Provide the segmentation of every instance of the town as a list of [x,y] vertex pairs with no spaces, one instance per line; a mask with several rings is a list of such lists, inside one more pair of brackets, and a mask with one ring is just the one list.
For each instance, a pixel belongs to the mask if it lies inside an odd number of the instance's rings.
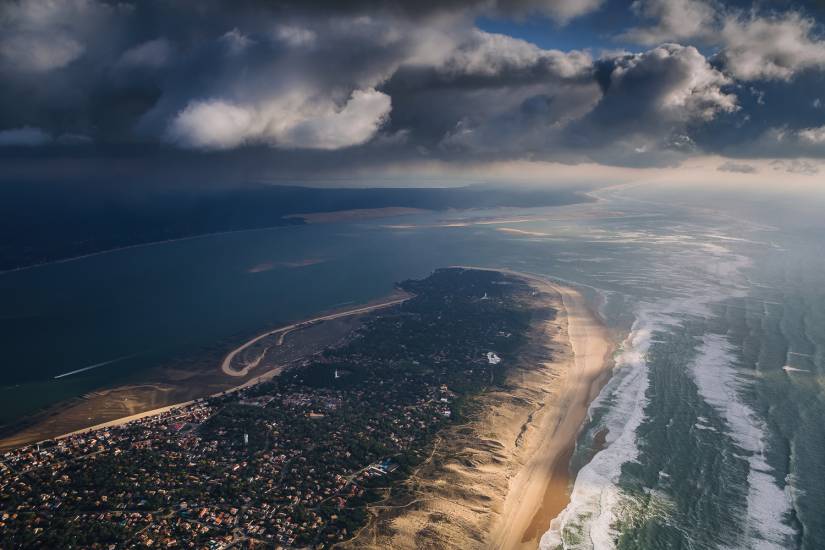
[[455,268],[439,270],[422,281],[407,281],[399,285],[415,297],[371,316],[341,345],[297,361],[272,380],[202,400],[120,426],[90,431],[9,451],[0,460],[0,530],[5,548],[328,548],[351,537],[367,520],[366,506],[382,499],[427,458],[436,432],[467,415],[473,397],[491,387],[505,384],[508,365],[516,361],[531,321],[530,288],[525,282],[498,272]]

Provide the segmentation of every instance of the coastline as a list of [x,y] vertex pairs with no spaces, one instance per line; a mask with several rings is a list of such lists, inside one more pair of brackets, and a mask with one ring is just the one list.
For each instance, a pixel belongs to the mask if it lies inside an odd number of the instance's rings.
[[[19,429],[10,430],[0,438],[0,451],[103,428],[112,427],[188,405],[200,399],[236,391],[278,375],[286,366],[287,361],[266,368],[263,372],[251,374],[252,368],[244,368],[242,372],[221,368],[227,356],[225,351],[215,360],[202,365],[199,360],[193,369],[160,367],[148,370],[140,381],[130,384],[107,387],[64,401],[18,421]],[[309,355],[332,343],[353,328],[359,316],[400,303],[412,296],[396,288],[389,294],[377,299],[345,308],[334,308],[325,314],[274,329],[247,341],[234,351],[242,349],[252,342],[277,333],[301,335],[303,340],[292,354]]]
[[[451,426],[437,437],[431,455],[401,487],[404,497],[393,496],[369,507],[370,521],[344,548],[381,547],[413,548],[429,546],[512,549],[535,548],[553,520],[567,505],[571,481],[567,467],[590,402],[595,398],[609,374],[611,345],[606,328],[589,309],[580,292],[536,276],[502,269],[494,269],[532,286],[531,304],[554,315],[539,314],[531,326],[528,346],[510,372],[506,385],[479,396],[471,406],[470,423]],[[332,331],[324,321],[341,322],[408,299],[395,295],[271,330],[252,338],[225,355],[221,370],[210,364],[211,376],[221,378],[224,387],[202,392],[191,399],[139,407],[127,414],[35,439],[22,440],[18,434],[0,441],[0,447],[18,446],[47,439],[57,439],[119,425],[184,407],[202,398],[238,390],[279,374],[287,363],[272,367],[272,362],[256,376],[248,376],[271,348],[282,349],[286,334],[294,334],[290,341],[312,331]],[[277,336],[276,342],[234,374],[230,363],[237,353],[269,336]],[[227,386],[232,379],[244,381]]]
[[160,240],[141,242],[65,257],[0,270],[0,276],[13,273],[56,264],[67,263],[107,254],[141,248],[230,234],[266,231],[281,228],[293,227],[310,224],[342,222],[378,219],[382,218],[427,213],[432,211],[427,209],[399,207],[386,207],[384,208],[354,209],[350,210],[310,213],[287,214],[281,217],[282,221],[287,219],[290,223],[254,228],[224,230]]
[[230,234],[264,231],[285,227],[293,227],[301,224],[287,224],[266,227],[220,231],[206,233],[195,235],[185,236],[155,241],[151,241],[121,246],[67,257],[44,261],[18,267],[0,270],[0,276],[47,266],[72,262],[102,255],[134,249],[174,243],[179,242]]
[[370,521],[344,548],[397,548],[446,547],[513,549],[535,549],[555,516],[568,504],[570,487],[569,462],[590,402],[595,398],[610,374],[613,345],[606,328],[576,290],[533,275],[502,269],[493,269],[527,282],[535,289],[535,300],[557,311],[552,319],[537,319],[520,364],[513,367],[506,387],[479,396],[470,423],[450,428],[436,440],[431,456],[392,497],[368,507]]
[[133,421],[158,415],[193,404],[201,399],[232,393],[248,387],[257,383],[268,380],[279,374],[283,371],[283,367],[276,367],[266,372],[251,379],[235,387],[200,398],[173,404],[145,411],[128,416],[115,419],[77,430],[59,435],[51,439],[59,440],[76,435],[101,429],[121,426]]
[[228,376],[239,377],[246,376],[250,371],[258,366],[264,358],[270,347],[268,347],[255,359],[247,363],[241,370],[237,370],[232,367],[232,361],[237,354],[261,340],[271,336],[278,335],[274,346],[281,346],[287,334],[295,330],[299,330],[320,322],[338,319],[345,317],[367,313],[402,303],[411,297],[408,293],[396,290],[391,296],[401,295],[403,297],[388,299],[377,303],[360,306],[354,308],[301,321],[263,333],[249,340],[231,351],[226,355],[221,364],[221,371]]
[[570,480],[568,468],[578,434],[587,417],[588,406],[597,396],[609,376],[613,347],[606,328],[590,310],[581,294],[574,289],[523,274],[518,274],[544,290],[557,292],[563,302],[566,338],[570,351],[552,362],[559,363],[564,372],[560,378],[557,398],[546,405],[546,412],[538,423],[531,442],[533,450],[517,474],[510,479],[508,491],[501,514],[491,530],[490,547],[501,549],[537,548],[542,536],[549,528],[551,521],[568,505]]

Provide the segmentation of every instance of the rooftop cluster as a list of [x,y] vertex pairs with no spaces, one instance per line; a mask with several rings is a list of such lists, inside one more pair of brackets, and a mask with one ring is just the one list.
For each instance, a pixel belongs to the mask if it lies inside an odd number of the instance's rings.
[[425,280],[403,283],[416,297],[373,316],[342,345],[298,362],[273,380],[116,427],[84,433],[7,452],[0,462],[0,527],[7,547],[169,548],[284,547],[326,548],[351,536],[366,520],[365,506],[386,496],[387,489],[406,477],[427,455],[436,432],[462,416],[468,399],[489,387],[503,383],[506,366],[514,361],[531,316],[528,286],[494,272],[442,269]]

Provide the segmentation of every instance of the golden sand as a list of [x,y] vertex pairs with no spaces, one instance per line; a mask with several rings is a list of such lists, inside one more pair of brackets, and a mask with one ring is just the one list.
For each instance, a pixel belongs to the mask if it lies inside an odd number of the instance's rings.
[[[471,423],[450,428],[438,436],[431,455],[401,488],[394,489],[389,498],[368,508],[372,519],[345,547],[352,548],[485,548],[510,549],[535,548],[554,517],[567,505],[570,480],[568,466],[578,432],[586,417],[587,408],[609,375],[612,346],[606,329],[587,306],[582,296],[575,290],[533,276],[507,272],[526,280],[536,289],[535,302],[553,307],[558,313],[554,320],[536,324],[530,335],[531,344],[520,365],[513,367],[506,388],[485,394],[475,401]],[[162,412],[176,406],[156,396],[167,393],[149,385],[103,390],[112,410],[104,416],[99,409],[87,413],[107,427]],[[43,424],[2,442],[4,447],[22,444],[55,429]],[[88,412],[74,406],[68,413],[79,416]],[[50,420],[66,423],[66,411]],[[275,376],[280,369],[264,373],[264,377]],[[257,382],[260,377],[253,377],[241,386]]]
[[589,403],[597,394],[609,374],[612,345],[606,328],[588,308],[582,296],[575,290],[529,275],[507,272],[528,281],[538,291],[534,299],[556,308],[556,319],[535,325],[523,363],[512,370],[507,388],[485,394],[477,399],[470,424],[451,428],[440,436],[430,457],[403,487],[394,490],[387,500],[370,507],[371,520],[345,548],[459,548],[534,549],[554,518],[568,503],[570,481],[568,467],[579,430],[585,420]]

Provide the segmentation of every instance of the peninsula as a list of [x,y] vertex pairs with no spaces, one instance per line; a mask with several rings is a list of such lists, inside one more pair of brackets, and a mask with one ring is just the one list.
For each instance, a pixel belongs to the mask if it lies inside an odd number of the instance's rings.
[[[407,294],[390,302],[355,308],[363,320],[339,340],[309,356],[299,356],[226,392],[5,452],[0,463],[0,507],[5,540],[16,548],[53,547],[68,544],[85,547],[166,545],[224,547],[231,545],[293,548],[450,546],[462,539],[464,547],[532,548],[567,499],[567,462],[587,405],[605,376],[609,345],[602,329],[576,292],[528,275],[470,268],[438,269],[427,279],[399,284]],[[219,368],[223,376],[246,375],[271,359],[268,351],[328,320],[318,318],[264,333],[229,352]]]

